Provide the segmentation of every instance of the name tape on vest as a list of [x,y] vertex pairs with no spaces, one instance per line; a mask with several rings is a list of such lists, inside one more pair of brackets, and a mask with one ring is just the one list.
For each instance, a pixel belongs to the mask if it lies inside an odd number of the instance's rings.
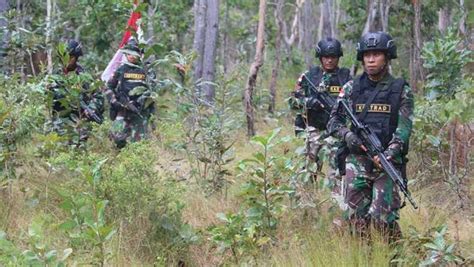
[[[385,113],[391,113],[391,105],[387,104],[371,104],[368,110],[368,112]],[[356,112],[362,112],[365,106],[365,104],[356,104]]]
[[144,80],[145,78],[145,74],[137,73],[124,73],[124,78],[127,79],[140,80]]
[[339,86],[330,86],[329,88],[329,92],[332,93],[340,93],[341,89],[341,87]]

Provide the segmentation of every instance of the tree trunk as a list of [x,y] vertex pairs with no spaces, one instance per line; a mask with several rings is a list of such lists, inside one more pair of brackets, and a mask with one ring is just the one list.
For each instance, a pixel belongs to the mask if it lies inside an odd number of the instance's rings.
[[302,51],[303,49],[305,63],[308,68],[313,64],[314,56],[313,50],[314,46],[314,39],[315,25],[316,25],[313,12],[313,2],[309,0],[305,0],[303,4],[300,28],[300,36]]
[[254,117],[254,111],[252,101],[253,97],[253,93],[255,86],[258,72],[263,63],[264,44],[265,24],[266,0],[260,0],[259,5],[259,17],[257,35],[256,52],[254,61],[250,67],[248,79],[246,87],[244,94],[244,104],[246,109],[247,129],[247,136],[255,136]]
[[298,30],[299,12],[300,7],[299,2],[298,0],[297,3],[294,13],[294,17],[291,26],[290,30],[291,34],[289,35],[288,36],[288,31],[286,23],[283,19],[282,21],[284,42],[286,50],[286,55],[289,61],[291,54],[291,48],[298,37]]
[[52,45],[51,41],[52,29],[52,1],[54,0],[47,0],[47,6],[46,27],[46,36],[47,56],[47,70],[48,74],[52,74],[53,70],[52,53]]
[[441,33],[445,33],[446,30],[451,23],[451,11],[450,7],[444,7],[438,11],[438,28]]
[[418,82],[424,80],[424,76],[423,63],[421,57],[421,51],[423,43],[422,44],[421,27],[421,0],[413,0],[414,11],[415,15],[415,20],[413,26],[414,40],[415,46],[413,50],[413,66],[414,70],[413,74],[415,75],[414,80],[414,84],[411,85],[415,93],[418,89]]
[[379,3],[379,8],[380,20],[381,30],[385,32],[388,32],[388,25],[389,13],[391,5],[391,1],[389,0],[381,0]]
[[194,5],[194,34],[193,49],[196,53],[196,58],[194,64],[194,82],[197,83],[202,77],[203,60],[204,50],[205,29],[206,17],[206,0],[195,0]]
[[374,31],[378,30],[382,30],[381,27],[378,23],[378,18],[377,20],[378,12],[378,0],[368,0],[367,3],[367,10],[366,8],[367,17],[365,25],[363,30],[363,34]]
[[[8,10],[9,9],[9,5],[8,0],[0,0],[0,28],[5,27],[7,24],[8,23],[6,19],[2,18],[7,14],[5,14]],[[6,47],[6,44],[9,38],[8,34],[6,33],[5,33],[0,41],[0,57],[1,59],[4,55]],[[4,60],[3,58],[2,61]]]
[[277,25],[277,32],[275,40],[275,62],[273,67],[269,90],[270,90],[270,103],[268,109],[269,113],[273,114],[275,109],[276,95],[276,88],[278,77],[278,73],[280,68],[281,62],[281,40],[283,28],[283,16],[282,12],[284,3],[284,0],[278,0],[276,7],[275,14],[276,21]]
[[228,70],[228,65],[229,59],[228,61],[229,56],[228,47],[228,32],[230,27],[229,22],[229,0],[225,0],[225,7],[224,26],[223,35],[222,52],[223,68],[224,74],[227,74]]
[[154,19],[153,20],[155,13],[156,15],[157,8],[157,4],[156,2],[152,0],[148,0],[147,3],[148,3],[147,16],[147,39],[146,39],[148,44],[153,44],[154,42],[154,23],[153,25]]
[[332,24],[332,15],[331,0],[324,0],[322,4],[321,14],[320,15],[323,19],[323,25],[322,38],[333,37]]
[[459,3],[459,5],[461,13],[461,17],[459,21],[459,31],[463,36],[467,36],[466,22],[467,12],[465,6],[464,0],[460,0]]
[[202,88],[203,98],[206,100],[207,104],[213,103],[215,95],[215,89],[214,85],[210,84],[214,82],[215,74],[215,63],[217,46],[218,30],[219,8],[219,0],[208,0],[207,12],[206,19],[206,27],[203,63],[203,68],[202,79],[207,83],[203,84]]

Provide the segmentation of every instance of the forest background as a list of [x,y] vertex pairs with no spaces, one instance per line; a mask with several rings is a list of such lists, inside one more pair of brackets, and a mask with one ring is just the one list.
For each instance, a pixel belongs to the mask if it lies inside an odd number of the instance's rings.
[[[8,266],[27,265],[42,266],[85,265],[177,265],[181,266],[248,265],[384,266],[391,262],[401,265],[472,265],[474,248],[472,156],[474,100],[472,47],[474,14],[472,1],[404,0],[294,0],[210,0],[142,1],[135,7],[131,1],[89,0],[0,1],[0,126],[0,264]],[[322,172],[316,183],[309,182],[313,170],[306,165],[303,154],[304,141],[293,134],[293,115],[286,102],[299,74],[318,62],[314,57],[315,43],[322,38],[330,36],[342,40],[344,53],[339,65],[350,69],[354,75],[363,72],[355,57],[355,44],[363,33],[375,30],[387,31],[395,38],[398,49],[398,59],[392,61],[392,73],[406,79],[415,92],[416,106],[408,173],[410,188],[420,207],[417,211],[407,206],[400,212],[404,237],[394,248],[377,239],[368,244],[331,224],[340,212],[330,199]],[[80,61],[88,73],[75,79],[63,78],[74,89],[68,101],[76,102],[80,86],[85,80],[94,89],[104,88],[99,76],[117,50],[132,9],[141,12],[145,41],[145,61],[155,73],[150,91],[158,106],[154,131],[150,140],[132,144],[118,153],[108,139],[109,119],[100,125],[93,124],[93,131],[85,147],[77,148],[67,145],[67,138],[51,131],[51,97],[47,89],[64,59],[59,56],[67,39],[75,38],[83,44],[84,54]],[[176,63],[185,67],[184,76],[176,73]],[[69,126],[72,133],[85,122]]]

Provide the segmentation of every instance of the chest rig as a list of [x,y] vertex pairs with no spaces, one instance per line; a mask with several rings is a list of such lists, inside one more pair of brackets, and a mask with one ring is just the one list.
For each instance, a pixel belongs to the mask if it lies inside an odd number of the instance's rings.
[[[351,79],[349,70],[345,68],[338,68],[335,74],[333,74],[329,81],[329,85],[327,87],[328,92],[335,100],[337,97],[343,85]],[[326,125],[329,119],[329,115],[321,110],[307,110],[308,116],[308,125],[315,127],[322,130],[326,129]],[[319,66],[315,66],[309,70],[308,77],[314,85],[319,86],[322,80],[323,76],[323,71]],[[308,97],[315,97],[317,93],[315,91],[316,89],[313,90],[306,86],[305,91],[305,95]]]
[[[378,83],[375,88],[370,88],[366,81],[364,84],[361,76],[354,80],[352,91],[353,109],[356,113],[356,115],[361,122],[369,126],[375,132],[385,148],[387,147],[398,125],[398,116],[403,89],[406,82],[402,79],[394,79],[391,75]],[[369,105],[366,109],[365,105]]]

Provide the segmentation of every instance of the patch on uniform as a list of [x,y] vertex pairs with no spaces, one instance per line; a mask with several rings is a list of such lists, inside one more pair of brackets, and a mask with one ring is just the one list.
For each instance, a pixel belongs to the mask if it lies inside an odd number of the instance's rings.
[[[368,112],[385,113],[391,113],[391,105],[387,104],[371,104],[368,110]],[[356,112],[360,113],[361,112],[362,112],[365,106],[365,104],[356,104]]]
[[145,74],[139,73],[124,73],[124,78],[127,79],[140,80],[144,80],[145,78]]
[[329,92],[332,93],[340,93],[341,91],[341,87],[339,86],[330,86],[329,88]]

